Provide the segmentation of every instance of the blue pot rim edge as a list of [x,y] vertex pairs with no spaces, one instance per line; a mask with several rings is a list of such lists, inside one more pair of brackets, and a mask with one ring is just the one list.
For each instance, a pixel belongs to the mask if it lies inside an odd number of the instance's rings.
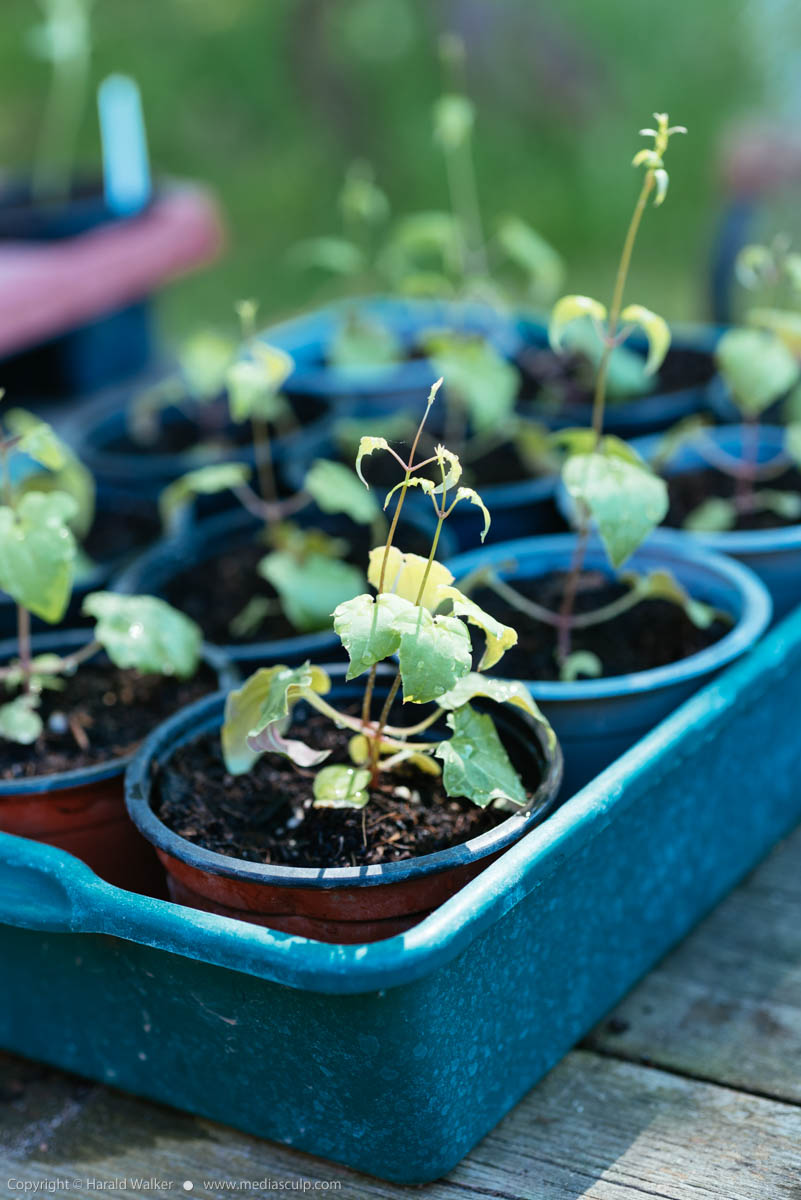
[[[674,531],[683,536],[720,554],[757,556],[794,549],[801,549],[801,523],[777,527],[773,529],[709,532],[696,532],[684,530]],[[661,440],[661,436],[656,434],[632,440],[630,444],[646,461],[650,461],[650,456]],[[743,428],[739,423],[708,428],[705,433],[716,441]],[[762,425],[759,432],[771,435],[785,435],[782,426]],[[672,473],[668,464],[665,469],[666,474]],[[673,473],[682,473],[678,468]]]
[[[751,570],[734,560],[701,547],[688,544],[685,536],[675,531],[659,529],[632,557],[632,566],[640,558],[666,557],[669,565],[685,563],[709,568],[737,591],[743,600],[743,610],[731,631],[711,646],[678,662],[643,671],[597,679],[578,680],[570,683],[523,680],[536,702],[579,703],[668,688],[718,670],[732,662],[754,643],[768,626],[772,611],[772,601],[766,588]],[[460,577],[478,566],[506,560],[538,559],[544,555],[563,555],[567,565],[576,534],[566,533],[517,539],[457,555],[444,564],[455,574],[457,586]],[[590,542],[590,550],[606,559],[598,541]]]
[[[158,726],[136,750],[127,769],[125,783],[126,803],[131,819],[146,839],[173,857],[214,874],[245,881],[289,887],[327,889],[388,884],[421,877],[479,861],[511,845],[546,819],[557,807],[563,760],[558,746],[529,808],[513,814],[490,830],[462,844],[444,850],[396,862],[363,867],[306,868],[254,863],[213,852],[194,845],[169,829],[150,807],[151,763],[168,758],[172,751],[187,740],[220,727],[226,691],[221,691],[194,702]],[[505,714],[509,722],[527,726],[537,734],[542,762],[549,762],[536,722],[521,709]],[[337,680],[338,675],[344,684],[345,663],[322,665]]]
[[[38,795],[86,786],[123,775],[132,758],[132,754],[111,759],[91,766],[45,775],[32,776],[14,780],[0,780],[0,802],[7,795]],[[63,631],[58,630],[33,635],[32,641],[33,650],[38,653],[79,647],[90,640],[92,631],[80,629]],[[202,648],[202,660],[214,669],[224,686],[232,685],[238,682],[236,669],[225,651],[221,648],[205,642]],[[0,641],[0,663],[16,656],[18,648],[16,638]]]

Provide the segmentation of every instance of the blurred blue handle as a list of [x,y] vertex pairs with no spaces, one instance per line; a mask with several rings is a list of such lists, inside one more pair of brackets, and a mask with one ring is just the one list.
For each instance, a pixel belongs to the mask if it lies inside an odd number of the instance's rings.
[[140,211],[149,203],[152,189],[145,128],[139,88],[133,79],[119,74],[107,76],[98,89],[98,105],[103,155],[104,185],[106,202],[111,210],[120,216],[128,216]]

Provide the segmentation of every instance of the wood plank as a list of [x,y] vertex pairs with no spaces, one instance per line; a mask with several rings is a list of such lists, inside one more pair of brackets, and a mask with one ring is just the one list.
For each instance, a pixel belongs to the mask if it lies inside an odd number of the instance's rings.
[[338,1181],[347,1200],[392,1200],[417,1195],[427,1200],[477,1200],[489,1196],[511,1200],[718,1200],[801,1200],[801,1109],[578,1050],[549,1075],[447,1179],[415,1191],[375,1181],[295,1152],[11,1058],[0,1057],[0,1129],[0,1183],[19,1196],[6,1182],[13,1178],[41,1184],[76,1177],[82,1180],[81,1195],[104,1194],[86,1187],[89,1178],[106,1182],[140,1176],[173,1182],[172,1195],[183,1195],[182,1181],[193,1180],[192,1196],[210,1200],[233,1193],[202,1181]]
[[620,1004],[613,1014],[596,1029],[585,1044],[615,1055],[652,1063],[701,1079],[710,1079],[759,1094],[801,1102],[801,828],[774,849],[774,853]]

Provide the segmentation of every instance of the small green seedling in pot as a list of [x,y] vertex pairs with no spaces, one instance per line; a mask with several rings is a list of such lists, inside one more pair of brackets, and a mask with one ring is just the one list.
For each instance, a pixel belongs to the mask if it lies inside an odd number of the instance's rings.
[[[79,514],[79,497],[57,484],[70,485],[70,455],[48,424],[28,415],[10,412],[0,424],[0,587],[16,601],[18,658],[0,668],[0,685],[11,698],[0,706],[0,738],[27,745],[36,741],[44,728],[38,711],[44,689],[63,690],[66,680],[84,662],[104,651],[117,667],[186,678],[193,674],[198,666],[202,639],[200,631],[192,621],[163,601],[149,596],[126,596],[103,592],[90,593],[83,601],[83,612],[96,620],[94,638],[73,654],[31,654],[31,615],[57,626],[67,610],[79,557],[78,547],[72,526]],[[40,478],[27,471],[33,461],[52,474]],[[46,482],[46,489],[35,486],[37,478]]]
[[238,306],[246,338],[247,354],[230,365],[225,376],[231,419],[237,423],[249,422],[256,460],[255,481],[251,467],[241,462],[220,463],[198,468],[170,484],[159,499],[164,524],[172,527],[195,497],[230,490],[244,508],[262,523],[266,553],[257,566],[259,574],[277,593],[277,603],[267,596],[255,595],[231,623],[231,633],[238,638],[253,635],[265,619],[281,611],[300,633],[330,628],[330,614],[337,604],[359,592],[364,586],[363,571],[344,559],[348,544],[320,528],[303,525],[292,519],[314,503],[323,514],[341,514],[380,537],[387,524],[374,498],[364,492],[355,474],[342,464],[320,459],[311,464],[299,493],[280,497],[275,475],[269,426],[288,404],[280,391],[294,368],[293,359],[283,351],[254,337],[255,304],[247,300]]
[[655,114],[657,128],[640,131],[654,140],[654,147],[639,151],[632,164],[646,170],[624,243],[609,310],[596,299],[579,295],[565,296],[554,305],[549,330],[551,345],[557,353],[562,347],[564,331],[573,321],[590,317],[604,346],[597,370],[591,428],[567,429],[552,435],[552,444],[563,450],[562,482],[573,503],[578,532],[575,550],[565,581],[561,606],[556,613],[532,602],[507,583],[484,572],[475,573],[468,586],[487,585],[519,611],[557,630],[557,659],[562,680],[569,681],[580,675],[598,676],[604,668],[597,656],[586,651],[572,652],[572,631],[606,622],[647,599],[666,599],[682,606],[694,623],[707,628],[717,615],[710,608],[691,599],[668,571],[658,570],[642,575],[631,572],[619,576],[628,589],[619,599],[594,611],[575,613],[575,604],[592,524],[596,526],[612,566],[619,570],[668,512],[667,486],[625,441],[604,433],[607,373],[612,354],[639,325],[649,341],[648,372],[657,371],[668,350],[671,335],[664,319],[639,304],[623,305],[623,296],[636,235],[649,198],[658,206],[663,202],[669,182],[663,159],[671,136],[685,129],[669,126],[667,114]]
[[34,54],[52,63],[52,73],[46,107],[38,142],[33,171],[33,195],[43,201],[63,200],[68,196],[74,165],[75,146],[80,125],[86,106],[91,52],[91,33],[90,16],[95,0],[38,0],[44,16],[42,22],[30,31],[30,44]]
[[[544,727],[552,755],[558,755],[555,737],[523,684],[484,675],[518,639],[515,631],[492,618],[457,588],[450,572],[435,559],[441,529],[456,505],[466,501],[477,506],[484,521],[482,540],[491,519],[478,493],[460,485],[461,465],[457,456],[439,444],[431,457],[416,460],[422,432],[437,392],[435,384],[406,460],[381,437],[364,437],[356,459],[357,472],[366,456],[382,450],[394,457],[403,478],[386,496],[385,508],[396,502],[386,541],[370,552],[367,575],[375,593],[365,592],[337,606],[333,613],[334,627],[349,658],[348,679],[366,679],[358,714],[339,710],[325,699],[332,683],[323,669],[308,662],[297,668],[278,666],[260,669],[228,697],[221,743],[227,768],[233,775],[248,772],[265,751],[285,756],[303,770],[313,770],[314,806],[363,808],[380,776],[404,764],[421,772],[440,775],[447,795],[468,798],[480,806],[525,807],[531,800],[502,743],[491,717],[471,703],[481,697],[520,706]],[[349,744],[350,765],[322,765],[330,754],[291,736],[293,709],[301,701],[352,734]],[[419,488],[431,500],[437,521],[428,558],[403,552],[396,543],[399,517],[411,488]],[[424,717],[405,726],[391,723],[393,705],[400,694],[404,704],[428,706]],[[377,704],[375,694],[378,665],[386,660],[394,664],[394,676],[385,699]],[[475,671],[469,626],[477,627],[484,640],[484,652]],[[449,736],[423,737],[436,726],[449,729]],[[420,471],[433,468],[436,479],[425,478]]]
[[[737,276],[748,289],[771,291],[771,305],[749,307],[744,316],[748,326],[731,329],[721,337],[714,355],[731,400],[740,415],[743,428],[742,454],[736,456],[728,453],[706,434],[702,421],[682,423],[665,436],[654,463],[660,467],[667,465],[682,445],[688,443],[714,468],[735,481],[732,498],[709,497],[686,516],[683,527],[696,533],[733,530],[741,516],[760,512],[773,514],[784,521],[801,521],[801,493],[770,486],[793,467],[801,467],[801,314],[790,306],[801,299],[801,255],[791,253],[787,238],[777,238],[771,246],[747,245],[737,258]],[[767,410],[786,397],[784,409],[787,420],[782,451],[763,461],[759,459],[760,422]]]

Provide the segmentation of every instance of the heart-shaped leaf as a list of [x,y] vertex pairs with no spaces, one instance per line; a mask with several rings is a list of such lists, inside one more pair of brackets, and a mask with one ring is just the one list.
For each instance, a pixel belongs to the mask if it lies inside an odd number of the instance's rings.
[[275,588],[287,617],[295,628],[303,633],[331,628],[333,613],[340,604],[363,591],[365,582],[362,572],[350,563],[315,552],[299,557],[289,551],[275,551],[265,556],[258,565],[259,574]]
[[572,455],[563,466],[562,476],[566,489],[573,499],[586,506],[595,522],[612,565],[617,568],[623,564],[663,519],[668,509],[668,495],[665,483],[644,466],[636,465],[620,457],[595,453]]
[[503,624],[486,612],[477,604],[453,586],[444,585],[439,589],[438,596],[440,603],[447,601],[451,603],[453,613],[481,629],[485,636],[486,642],[485,650],[479,664],[479,671],[491,668],[501,659],[506,650],[515,645],[518,640],[517,632],[512,628]]
[[[300,698],[312,694],[324,695],[330,690],[331,682],[325,671],[307,662],[296,669],[281,665],[258,669],[240,688],[230,692],[226,700],[225,717],[221,732],[223,756],[228,772],[234,775],[246,773],[264,752],[256,746],[256,741],[271,725],[278,724],[279,737],[284,731],[283,724]],[[299,743],[285,743],[293,750]]]
[[340,765],[330,765],[321,769],[316,775],[313,783],[314,807],[321,808],[350,808],[361,809],[368,803],[369,795],[367,788],[370,781],[370,771],[365,769]]
[[[438,603],[437,596],[441,586],[453,583],[454,575],[442,564],[433,560],[426,576],[428,560],[422,556],[410,553],[405,554],[392,544],[387,553],[385,545],[371,550],[369,555],[368,582],[377,589],[381,586],[381,572],[386,552],[386,567],[384,571],[383,590],[394,593],[414,605],[418,603],[432,611]],[[425,587],[420,591],[425,578]]]
[[724,334],[716,348],[716,361],[731,391],[734,402],[745,417],[756,417],[792,388],[799,376],[799,363],[783,342],[773,334],[755,329],[733,329]]
[[527,804],[529,798],[522,781],[512,765],[490,716],[476,711],[467,703],[450,714],[447,723],[453,731],[452,737],[438,745],[435,754],[443,762],[443,782],[448,796],[468,798],[483,809],[496,801],[507,801],[519,806]]
[[62,492],[55,491],[48,493],[28,492],[19,499],[16,509],[0,506],[0,587],[22,606],[49,623],[57,623],[63,616],[69,601],[74,574],[76,544],[68,523],[76,514],[77,506],[72,497]]
[[41,701],[36,693],[29,693],[19,696],[0,707],[0,738],[23,745],[33,744],[43,731],[43,723],[36,709]]
[[161,599],[144,595],[126,595],[109,592],[94,592],[84,599],[82,611],[96,620],[95,637],[103,646],[110,659],[120,668],[133,668],[144,674],[158,674],[188,678],[194,675],[199,664],[202,644],[202,632],[195,622]]
[[379,506],[371,493],[363,488],[354,472],[343,464],[327,460],[318,459],[313,462],[305,477],[304,490],[309,493],[322,511],[329,513],[343,513],[359,524],[371,524],[380,514]]
[[350,662],[347,674],[349,680],[359,676],[375,664],[396,653],[400,643],[400,635],[394,623],[401,610],[414,607],[408,601],[386,591],[374,598],[367,594],[359,595],[335,608],[333,620],[334,628],[349,656]]

